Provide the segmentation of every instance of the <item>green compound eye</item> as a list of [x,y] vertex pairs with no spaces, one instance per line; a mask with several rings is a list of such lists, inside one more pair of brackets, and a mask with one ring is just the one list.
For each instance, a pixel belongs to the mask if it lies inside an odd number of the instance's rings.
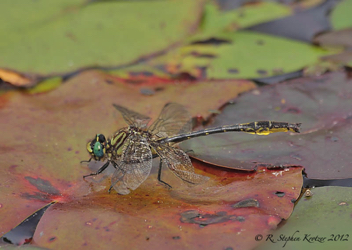
[[102,158],[104,156],[104,152],[102,144],[99,142],[95,142],[93,150],[94,155],[99,158]]

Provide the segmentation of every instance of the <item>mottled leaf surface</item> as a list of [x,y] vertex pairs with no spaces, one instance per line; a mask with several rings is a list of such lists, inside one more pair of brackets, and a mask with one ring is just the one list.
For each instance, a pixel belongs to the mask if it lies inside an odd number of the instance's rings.
[[[68,248],[73,245],[83,247],[99,248],[102,244],[111,248],[116,246],[142,248],[147,245],[154,248],[164,248],[166,245],[172,249],[184,248],[188,246],[198,249],[204,248],[211,243],[220,248],[252,248],[258,244],[253,238],[256,233],[274,229],[281,220],[289,217],[302,186],[302,167],[292,166],[286,168],[270,170],[262,168],[256,173],[239,173],[234,171],[215,168],[206,164],[194,161],[197,173],[210,177],[211,180],[201,185],[191,188],[184,184],[168,170],[163,171],[162,178],[174,187],[171,191],[157,182],[157,169],[154,169],[149,177],[137,190],[126,196],[106,193],[110,183],[109,178],[96,177],[83,181],[82,176],[91,172],[86,164],[80,164],[80,160],[89,159],[84,145],[98,133],[111,134],[120,127],[125,126],[120,114],[112,107],[112,103],[122,104],[136,111],[154,118],[158,115],[166,100],[187,104],[191,99],[204,105],[193,106],[189,109],[192,115],[209,116],[209,109],[215,109],[221,106],[232,96],[236,96],[240,91],[253,89],[254,85],[247,81],[200,82],[196,85],[186,82],[177,85],[165,84],[151,96],[140,93],[141,87],[157,88],[161,85],[129,85],[114,77],[97,72],[87,72],[74,78],[54,90],[40,94],[32,94],[24,92],[9,92],[0,96],[2,103],[0,115],[5,122],[1,123],[0,131],[9,131],[1,137],[7,143],[2,146],[0,157],[1,170],[0,181],[0,221],[0,233],[6,233],[35,211],[53,201],[57,202],[47,209],[38,225],[34,237],[35,244],[41,247],[54,248]],[[198,97],[196,93],[204,93]]]
[[216,126],[262,120],[284,121],[293,123],[302,122],[301,134],[294,134],[290,135],[282,133],[268,136],[256,136],[254,141],[252,135],[237,133],[231,133],[198,138],[182,143],[181,147],[185,150],[193,150],[189,153],[208,162],[232,168],[247,169],[253,169],[255,162],[261,162],[275,164],[299,164],[304,166],[309,178],[320,178],[324,179],[352,177],[352,171],[350,159],[350,150],[352,142],[348,135],[352,133],[351,126],[351,109],[352,103],[351,98],[352,94],[351,81],[344,73],[333,73],[318,77],[298,79],[270,87],[266,87],[245,94],[233,100],[234,104],[226,106],[211,126]]
[[164,179],[176,188],[169,191],[155,181],[157,173],[153,173],[137,190],[127,196],[120,196],[115,193],[108,195],[106,189],[102,191],[88,194],[69,203],[55,204],[48,209],[38,226],[34,239],[38,245],[50,248],[66,248],[72,245],[79,247],[100,248],[103,243],[105,248],[126,247],[134,248],[175,249],[191,248],[196,249],[207,249],[211,248],[224,249],[230,247],[234,249],[250,249],[258,244],[254,238],[256,234],[270,231],[275,228],[282,218],[287,219],[293,208],[293,200],[297,199],[302,184],[301,171],[300,167],[277,170],[262,169],[258,174],[241,174],[212,168],[197,162],[193,163],[204,171],[196,172],[211,177],[211,182],[190,189],[174,178],[170,172],[165,172]]
[[[229,99],[241,92],[255,87],[253,83],[248,81],[237,81],[207,82],[195,84],[184,82],[183,84],[127,85],[114,77],[97,72],[87,72],[67,82],[60,87],[42,94],[31,94],[27,92],[9,92],[0,96],[0,110],[2,139],[5,143],[1,143],[0,158],[0,214],[1,218],[0,231],[2,235],[20,223],[26,217],[53,200],[60,200],[61,195],[66,195],[82,183],[82,176],[91,172],[87,166],[78,164],[82,160],[88,160],[88,154],[86,150],[86,143],[98,133],[111,135],[118,129],[126,125],[121,116],[111,104],[121,104],[155,119],[166,102],[176,102],[186,105],[193,116],[201,116],[206,117],[211,114],[210,110],[219,108]],[[140,90],[147,87],[153,89],[158,88],[154,95],[150,96],[142,94]],[[204,103],[200,106],[189,106],[190,100]],[[200,92],[204,95],[196,95]]]

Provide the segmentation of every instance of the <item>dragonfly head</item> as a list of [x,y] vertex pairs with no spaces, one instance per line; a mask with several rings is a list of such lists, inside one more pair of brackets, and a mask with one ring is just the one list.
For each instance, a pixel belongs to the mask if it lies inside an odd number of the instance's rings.
[[90,142],[88,142],[87,147],[88,152],[89,152],[94,159],[98,161],[101,160],[103,160],[106,152],[107,142],[107,141],[104,135],[102,134],[97,134],[95,138]]

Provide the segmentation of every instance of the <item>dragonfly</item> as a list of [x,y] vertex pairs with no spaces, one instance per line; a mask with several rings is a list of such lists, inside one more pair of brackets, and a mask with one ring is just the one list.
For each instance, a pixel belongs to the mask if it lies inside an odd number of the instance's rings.
[[269,121],[261,121],[229,125],[196,131],[192,131],[192,120],[190,115],[184,106],[176,103],[168,103],[163,108],[158,118],[148,127],[151,118],[116,104],[112,104],[121,114],[128,126],[120,129],[110,138],[106,138],[103,134],[97,134],[94,139],[88,142],[87,149],[91,157],[89,161],[93,159],[97,161],[106,161],[104,165],[95,172],[82,177],[85,178],[100,174],[111,164],[115,169],[111,179],[111,185],[109,189],[109,194],[113,188],[118,194],[125,195],[138,188],[147,178],[150,174],[152,167],[152,159],[158,157],[160,158],[157,180],[167,187],[172,188],[170,185],[162,180],[161,175],[163,166],[167,166],[175,176],[191,186],[201,184],[207,181],[210,178],[196,173],[189,156],[183,151],[177,147],[178,143],[192,138],[214,134],[228,132],[243,132],[252,134],[263,135],[279,132],[288,132],[299,133],[300,129],[301,123],[293,123]]

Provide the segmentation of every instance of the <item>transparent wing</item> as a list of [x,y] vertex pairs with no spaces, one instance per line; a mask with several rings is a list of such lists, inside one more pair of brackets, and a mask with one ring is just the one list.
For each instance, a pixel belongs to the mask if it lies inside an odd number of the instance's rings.
[[111,180],[112,185],[115,190],[120,194],[128,194],[130,190],[134,190],[137,188],[146,180],[150,173],[152,166],[152,154],[148,143],[145,138],[144,138],[139,135],[131,135],[126,141],[124,145],[123,153],[121,157],[121,160],[116,169]]
[[191,117],[189,113],[184,106],[176,103],[169,103],[165,105],[156,121],[152,124],[148,130],[153,134],[157,135],[158,137],[162,138],[178,134],[191,132],[192,128],[192,122]]
[[154,149],[160,157],[164,164],[166,164],[171,171],[178,177],[184,181],[190,184],[200,184],[206,182],[209,178],[201,175],[195,174],[194,168],[188,155],[181,150],[177,148],[172,147],[165,145],[159,144],[157,145],[153,145]]
[[127,124],[131,126],[132,125],[141,128],[145,128],[150,120],[152,118],[148,118],[150,117],[138,113],[130,110],[124,107],[120,106],[116,104],[113,104],[113,105],[122,115]]

